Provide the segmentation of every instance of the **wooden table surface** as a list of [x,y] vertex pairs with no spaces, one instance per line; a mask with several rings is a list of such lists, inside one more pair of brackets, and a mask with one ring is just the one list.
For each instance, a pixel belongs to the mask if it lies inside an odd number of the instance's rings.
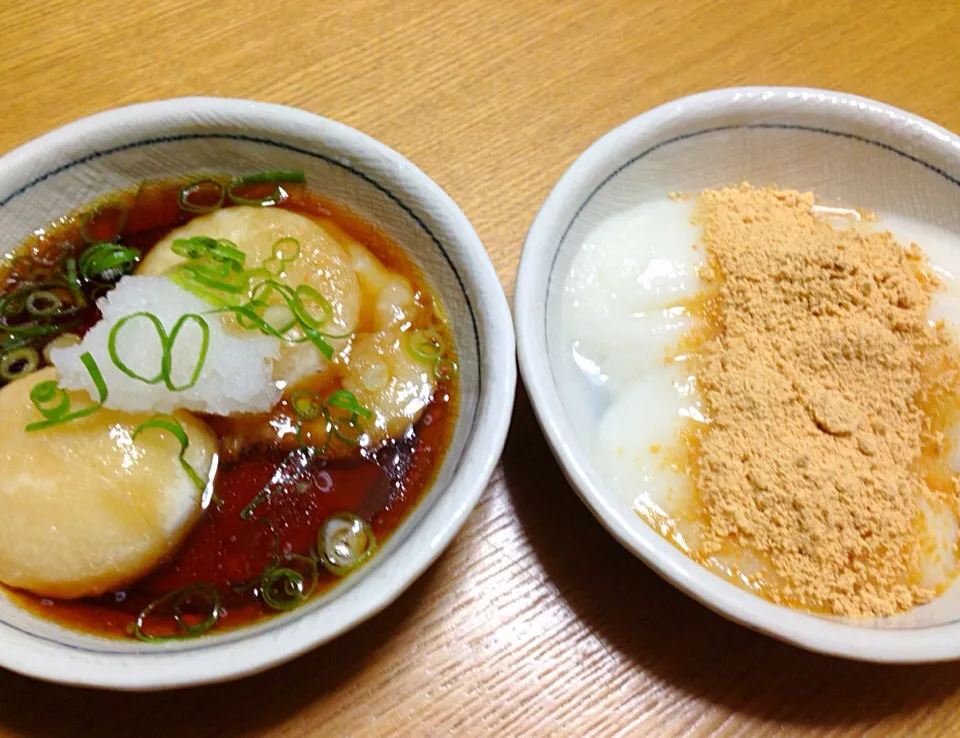
[[[288,104],[340,120],[381,140],[416,162],[460,204],[479,232],[510,296],[527,224],[557,178],[586,146],[609,128],[657,104],[697,90],[743,84],[792,84],[839,89],[881,99],[960,131],[960,4],[949,0],[853,1],[577,0],[230,1],[0,0],[0,153],[80,116],[127,103],[192,94],[244,97]],[[799,651],[726,622],[664,583],[604,533],[566,483],[546,447],[521,387],[505,455],[479,505],[449,550],[397,603],[364,626],[286,666],[231,684],[149,695],[116,694],[49,685],[0,671],[0,736],[453,735],[956,735],[960,730],[960,664],[899,668],[847,663]]]

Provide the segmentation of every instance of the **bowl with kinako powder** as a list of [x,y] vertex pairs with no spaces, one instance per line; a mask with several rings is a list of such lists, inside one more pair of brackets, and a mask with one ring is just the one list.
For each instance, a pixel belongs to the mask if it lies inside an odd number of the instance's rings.
[[933,123],[884,104],[841,93],[797,88],[737,88],[704,93],[660,106],[598,139],[565,173],[542,207],[527,236],[518,276],[515,309],[521,371],[548,441],[571,484],[597,518],[622,544],[677,587],[729,619],[810,650],[866,661],[923,662],[960,658],[960,245],[960,138]]

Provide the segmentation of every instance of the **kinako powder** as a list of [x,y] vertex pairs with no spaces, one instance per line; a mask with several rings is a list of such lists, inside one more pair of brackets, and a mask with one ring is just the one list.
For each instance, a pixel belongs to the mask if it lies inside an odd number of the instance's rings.
[[699,327],[689,337],[694,374],[710,423],[704,431],[682,433],[697,494],[700,560],[746,552],[763,563],[763,595],[776,602],[818,612],[854,617],[887,616],[931,600],[938,592],[922,583],[921,558],[936,546],[924,522],[923,505],[955,506],[958,487],[946,457],[951,451],[942,431],[957,418],[960,352],[943,324],[929,324],[927,312],[938,283],[917,244],[904,247],[889,233],[854,227],[836,229],[815,211],[813,194],[744,185],[701,193],[696,208],[708,265],[700,273],[705,298]]

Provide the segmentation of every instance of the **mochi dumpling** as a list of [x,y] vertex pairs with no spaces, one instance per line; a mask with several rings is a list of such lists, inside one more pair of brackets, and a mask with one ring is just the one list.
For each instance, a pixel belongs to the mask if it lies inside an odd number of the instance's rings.
[[[41,430],[26,431],[26,425],[42,419],[30,398],[31,388],[56,376],[50,367],[6,385],[0,392],[0,535],[0,583],[49,597],[70,598],[98,595],[141,578],[175,551],[201,513],[202,492],[180,463],[181,443],[168,432],[150,427],[133,439],[135,428],[156,416],[151,413],[130,414],[102,408],[91,415]],[[206,425],[187,412],[175,413],[189,440],[184,459],[202,480],[208,478],[216,458],[217,440]],[[73,409],[90,404],[84,392],[68,392]]]
[[[154,247],[137,270],[138,275],[169,275],[186,259],[172,251],[174,241],[201,236],[230,241],[245,254],[246,269],[268,268],[278,282],[294,287],[304,285],[317,291],[329,303],[331,315],[321,328],[336,353],[346,348],[347,340],[330,337],[350,335],[357,327],[361,304],[361,291],[352,261],[345,248],[317,222],[306,216],[278,208],[241,206],[224,209],[197,218],[172,232]],[[307,375],[321,373],[329,369],[329,363],[310,342],[286,342],[281,346],[279,360],[274,364],[273,378],[286,386]],[[291,258],[277,260],[276,248],[281,240],[288,242],[280,254]],[[279,296],[274,294],[269,300],[282,306]],[[288,334],[295,339],[299,335],[296,327]],[[292,240],[296,242],[296,248],[291,248]]]

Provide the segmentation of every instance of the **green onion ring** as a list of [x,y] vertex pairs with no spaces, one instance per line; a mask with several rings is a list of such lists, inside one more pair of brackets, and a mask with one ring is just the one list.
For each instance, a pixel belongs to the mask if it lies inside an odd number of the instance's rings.
[[[211,179],[203,179],[192,182],[181,189],[178,195],[178,204],[180,208],[186,211],[194,213],[207,213],[215,211],[221,207],[225,198],[226,193],[226,189],[221,183]],[[216,195],[216,203],[209,205],[198,205],[190,202],[190,197],[204,190],[211,191],[211,186],[213,191]]]
[[238,205],[259,206],[270,206],[275,205],[283,199],[284,192],[278,184],[274,186],[274,190],[268,195],[262,198],[248,198],[236,194],[235,189],[249,183],[245,182],[235,182],[227,187],[227,193],[233,203]]
[[[328,309],[332,316],[332,309],[326,299],[312,288],[303,286],[296,290],[285,284],[269,279],[254,285],[251,291],[252,299],[245,305],[223,305],[218,308],[218,312],[230,312],[234,314],[239,324],[245,328],[255,328],[266,334],[292,344],[310,341],[327,360],[333,359],[334,349],[326,339],[326,334],[316,329],[315,325],[320,325],[306,310],[303,304],[303,295]],[[274,292],[278,294],[296,318],[304,335],[298,338],[292,338],[286,335],[287,330],[279,331],[258,315],[255,309],[269,307],[268,299]],[[347,336],[330,336],[337,338],[342,338]]]
[[[11,381],[31,373],[39,366],[39,356],[35,348],[21,347],[3,353],[0,357],[0,375],[4,380]],[[22,364],[18,370],[14,370],[14,366]]]
[[[149,604],[138,614],[134,626],[134,635],[139,640],[152,643],[176,641],[194,638],[208,631],[216,625],[222,613],[221,599],[218,588],[209,583],[195,583],[169,593]],[[145,633],[143,629],[145,621],[157,608],[171,602],[174,620],[183,634],[167,636],[155,636]],[[184,606],[197,596],[203,597],[209,605],[209,613],[201,622],[194,624],[187,623],[185,619]]]
[[406,337],[406,345],[408,353],[419,360],[431,362],[442,356],[445,350],[445,341],[435,329],[418,329],[409,332]]
[[334,392],[327,398],[326,405],[346,410],[352,413],[369,419],[373,416],[370,410],[360,405],[354,394],[346,390],[341,389]]
[[212,254],[215,260],[234,262],[242,267],[245,263],[247,254],[238,248],[236,244],[226,239],[218,239]]
[[[235,243],[226,239],[216,239],[206,236],[196,236],[186,239],[175,239],[171,247],[171,252],[190,260],[201,259],[208,256],[219,262],[233,262],[240,268],[235,271],[240,271],[245,263],[246,255]],[[230,272],[225,271],[224,275]]]
[[[316,564],[310,559],[306,557],[288,555],[288,560],[305,561],[309,569],[307,576],[290,567],[284,566],[271,567],[265,570],[261,577],[260,591],[263,602],[273,609],[281,611],[288,611],[294,609],[307,600],[316,588],[318,576]],[[282,597],[277,597],[278,587],[281,591]]]
[[269,183],[285,182],[298,183],[304,183],[306,180],[305,173],[301,170],[269,170],[248,175],[235,179],[233,184],[242,185],[246,184]]
[[95,244],[103,241],[103,239],[96,238],[87,232],[87,227],[90,221],[102,213],[112,208],[117,209],[120,213],[120,217],[118,222],[114,239],[118,237],[122,232],[126,224],[129,214],[129,210],[124,203],[117,202],[113,203],[107,203],[84,215],[81,221],[80,230],[80,236],[86,243]]
[[[215,312],[229,312],[234,314],[242,327],[249,328],[256,328],[266,335],[272,336],[290,344],[296,344],[311,341],[328,360],[333,357],[333,347],[318,332],[306,329],[304,338],[290,338],[269,324],[248,305],[236,306],[227,305],[220,308]],[[244,325],[243,320],[249,321],[250,325]]]
[[[178,392],[192,388],[198,382],[209,348],[209,326],[204,318],[194,313],[190,313],[180,316],[168,335],[160,320],[154,314],[140,311],[123,317],[114,325],[110,332],[107,345],[109,356],[120,371],[133,379],[152,385],[163,381],[169,391]],[[117,337],[121,329],[129,322],[140,318],[148,320],[158,335],[162,350],[160,371],[154,377],[147,377],[136,372],[127,365],[120,357],[116,347]],[[201,344],[193,371],[188,381],[182,385],[175,385],[172,378],[173,350],[178,334],[187,322],[193,322],[199,326],[202,334]]]
[[274,257],[270,257],[261,264],[261,268],[265,270],[272,277],[277,277],[284,273],[285,262]]
[[433,368],[433,372],[436,379],[441,380],[449,379],[455,376],[459,370],[458,364],[452,360],[444,357],[440,357],[436,361]]
[[316,419],[322,414],[324,404],[319,394],[310,390],[304,389],[300,389],[293,392],[290,396],[289,401],[291,406],[300,420],[309,421]]
[[300,256],[301,250],[300,242],[296,238],[290,237],[285,237],[280,239],[273,245],[273,258],[283,262],[288,262],[296,260]]
[[[170,391],[179,392],[192,388],[198,381],[206,359],[209,347],[210,332],[208,323],[199,315],[189,312],[178,319],[165,342],[161,371],[166,386]],[[199,326],[202,334],[201,345],[194,369],[189,380],[186,384],[179,386],[174,385],[172,379],[172,365],[173,361],[172,352],[179,332],[189,320]]]
[[262,267],[255,267],[257,268],[250,269],[244,272],[244,279],[249,283],[258,279],[271,280],[272,276],[269,271]]
[[[275,205],[283,199],[284,192],[279,183],[302,183],[306,181],[304,172],[295,170],[272,170],[248,175],[234,179],[227,189],[227,194],[234,203],[241,205],[264,206]],[[247,198],[236,194],[236,189],[245,185],[271,183],[275,184],[274,191],[265,198]]]
[[175,239],[171,246],[171,251],[175,254],[188,259],[198,259],[208,254],[216,244],[215,240],[206,236],[196,236],[188,239]]
[[305,340],[309,340],[328,361],[333,358],[334,351],[332,347],[322,334],[315,330],[304,327]]
[[156,384],[164,380],[164,373],[163,368],[154,376],[149,378],[139,374],[127,366],[120,357],[116,349],[116,341],[120,330],[128,323],[134,320],[142,318],[148,320],[154,328],[160,340],[162,352],[165,358],[167,351],[167,335],[162,323],[155,314],[140,311],[123,317],[113,326],[109,334],[107,347],[110,358],[120,371],[132,378],[147,384]]
[[364,432],[362,427],[357,422],[356,416],[342,422],[334,422],[331,417],[328,432],[334,437],[347,446],[352,447],[358,445]]
[[4,297],[0,301],[0,313],[6,316],[14,317],[23,313],[25,306],[29,288],[22,288]]
[[180,272],[185,275],[189,279],[204,287],[235,294],[241,294],[244,290],[244,285],[229,281],[225,279],[214,269],[208,266],[200,265],[185,264],[180,267]]
[[[359,417],[369,418],[373,416],[370,410],[360,405],[355,396],[347,390],[337,390],[330,395],[324,405],[324,413],[328,421],[328,434],[332,435],[348,446],[354,446],[358,444],[364,431],[358,422]],[[348,418],[336,418],[333,409],[343,410],[349,413]]]
[[[106,276],[109,280],[126,273],[140,259],[140,253],[135,249],[108,242],[100,242],[92,245],[81,254],[78,263],[80,272],[84,279],[90,281]],[[111,272],[120,272],[114,275],[107,274]]]
[[71,257],[66,260],[66,272],[68,287],[73,297],[74,303],[78,309],[86,306],[86,300],[83,294],[78,274],[78,263],[76,258]]
[[[25,307],[30,314],[40,317],[46,317],[57,313],[63,304],[59,297],[51,291],[45,290],[35,290],[28,295],[25,302]],[[43,303],[50,303],[45,307],[36,305],[38,302]]]
[[369,523],[353,513],[345,512],[333,516],[324,521],[318,534],[317,549],[320,562],[329,572],[339,577],[345,576],[364,562],[373,554],[377,547],[376,537]]
[[[71,289],[69,284],[61,281],[45,281],[24,284],[0,299],[0,315],[11,317],[15,317],[27,310],[36,318],[63,317],[74,314],[85,307],[86,301],[77,284]],[[43,325],[36,321],[17,324],[10,324],[0,320],[0,331],[17,333],[41,335],[59,330],[58,326]],[[75,302],[71,307],[64,306],[62,298],[51,289],[68,289],[73,293]],[[43,301],[50,302],[51,306],[46,308],[36,304]],[[33,328],[41,328],[34,332]]]
[[144,431],[150,429],[156,429],[169,432],[177,439],[181,447],[178,459],[183,469],[197,488],[201,491],[205,489],[207,482],[201,478],[190,464],[185,460],[185,454],[189,446],[189,437],[180,421],[174,416],[166,414],[159,414],[136,427],[132,435],[134,440]]
[[53,379],[36,384],[31,390],[30,395],[31,401],[44,417],[50,418],[61,417],[66,414],[70,407],[71,403],[69,396]]
[[32,320],[31,322],[18,325],[11,325],[4,322],[0,322],[0,332],[5,332],[17,336],[22,336],[37,337],[59,332],[77,325],[80,321],[73,321],[67,324],[55,325],[42,325]]
[[[307,285],[300,285],[295,289],[291,304],[291,308],[294,313],[305,326],[316,329],[333,318],[333,309],[331,304],[315,289]],[[304,303],[304,297],[320,307],[321,317],[316,319],[308,312]]]
[[70,413],[71,403],[69,395],[53,380],[40,382],[31,389],[30,396],[31,401],[44,419],[27,425],[24,430],[29,431],[41,430],[92,414],[102,407],[108,396],[108,391],[101,372],[92,356],[88,351],[80,357],[98,392],[98,402],[92,406]]
[[209,289],[201,285],[179,268],[168,275],[169,279],[180,287],[195,295],[209,304],[218,309],[230,306],[234,304],[236,293],[227,293],[217,290]]

